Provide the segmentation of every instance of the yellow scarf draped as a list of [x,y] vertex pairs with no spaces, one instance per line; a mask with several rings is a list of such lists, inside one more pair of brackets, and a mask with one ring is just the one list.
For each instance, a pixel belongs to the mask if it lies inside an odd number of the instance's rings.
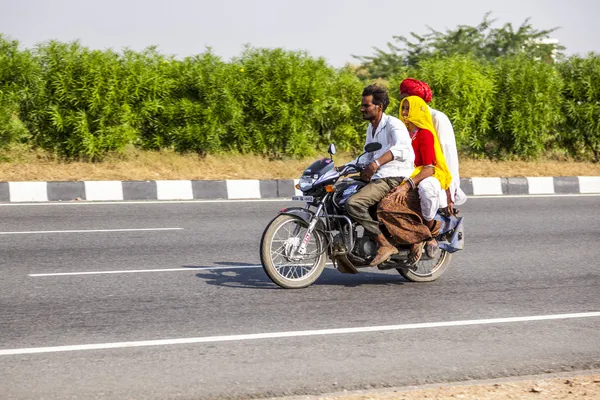
[[[434,140],[435,166],[434,177],[437,178],[444,190],[450,187],[452,176],[446,163],[433,123],[430,111],[424,100],[417,96],[409,96],[402,100],[400,108],[400,117],[405,123],[411,122],[419,128],[428,130],[432,132]],[[407,101],[409,104],[409,110],[407,118],[402,116],[402,104]],[[418,166],[410,177],[412,178],[419,174],[424,166]]]

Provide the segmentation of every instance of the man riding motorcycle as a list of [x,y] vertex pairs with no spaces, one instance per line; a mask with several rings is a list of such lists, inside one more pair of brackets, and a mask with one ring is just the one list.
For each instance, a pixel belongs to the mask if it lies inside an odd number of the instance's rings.
[[[333,157],[336,153],[334,143],[330,144],[328,151],[330,158],[320,158],[303,171],[296,187],[303,195],[291,198],[305,203],[304,207],[285,207],[268,223],[261,238],[260,255],[263,269],[273,282],[284,288],[304,288],[315,282],[324,270],[328,258],[340,273],[358,274],[358,269],[376,266],[382,270],[396,269],[409,282],[431,282],[443,275],[450,265],[451,254],[464,248],[464,231],[462,219],[440,213],[437,217],[442,224],[436,237],[440,250],[434,257],[412,257],[413,244],[433,237],[432,232],[423,223],[420,214],[418,192],[411,186],[408,197],[416,201],[415,213],[411,208],[410,223],[422,225],[423,231],[411,230],[414,234],[410,239],[402,232],[404,242],[398,241],[394,223],[382,232],[375,216],[375,204],[379,203],[379,214],[382,208],[380,200],[391,199],[395,193],[385,196],[402,182],[411,182],[410,177],[415,174],[415,153],[406,125],[398,119],[384,114],[390,100],[385,89],[373,85],[364,89],[360,111],[369,123],[364,151],[356,160],[336,169]],[[395,217],[398,213],[395,207],[380,219],[385,223],[386,216]],[[361,173],[363,179],[356,179],[355,173]],[[415,175],[412,182],[415,187],[418,179]],[[385,237],[393,238],[393,247]],[[363,226],[362,236],[358,226]]]
[[[369,209],[385,197],[390,190],[398,186],[403,180],[411,175],[414,169],[414,154],[409,133],[404,123],[397,118],[384,114],[389,102],[387,90],[376,85],[370,85],[363,90],[362,97],[361,110],[364,119],[370,121],[366,134],[366,145],[372,142],[379,142],[382,146],[381,150],[363,156],[370,162],[360,177],[370,183],[350,198],[346,205],[347,212],[354,220],[364,227],[365,231],[373,235],[379,246],[376,256],[369,265],[375,266],[383,262],[393,255],[398,253],[396,247],[390,244],[379,228],[379,222],[371,216]],[[351,163],[357,163],[356,159]]]

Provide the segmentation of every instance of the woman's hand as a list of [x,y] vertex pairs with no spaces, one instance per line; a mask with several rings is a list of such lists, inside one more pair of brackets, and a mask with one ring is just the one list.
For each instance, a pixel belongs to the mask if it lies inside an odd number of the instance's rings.
[[411,188],[409,184],[401,184],[395,188],[390,191],[389,195],[391,200],[395,202],[405,202],[407,198],[408,193]]
[[446,211],[448,215],[454,215],[454,203],[451,196],[450,189],[446,189],[447,203],[448,205]]

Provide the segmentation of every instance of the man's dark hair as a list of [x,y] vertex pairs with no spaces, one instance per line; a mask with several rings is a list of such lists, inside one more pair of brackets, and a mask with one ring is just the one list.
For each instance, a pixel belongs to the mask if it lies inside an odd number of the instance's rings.
[[378,105],[382,105],[384,113],[390,102],[387,90],[386,88],[373,84],[364,88],[362,95],[363,97],[371,95],[373,98],[372,103]]

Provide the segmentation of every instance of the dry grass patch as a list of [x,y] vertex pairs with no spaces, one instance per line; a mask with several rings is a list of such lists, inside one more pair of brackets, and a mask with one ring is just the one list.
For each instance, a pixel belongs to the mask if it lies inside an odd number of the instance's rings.
[[477,160],[461,158],[460,168],[461,176],[468,177],[525,177],[548,176],[600,176],[600,163],[567,161],[542,160],[529,162],[525,161],[503,161]]
[[[321,155],[302,159],[272,160],[259,156],[234,154],[212,155],[203,158],[190,154],[181,155],[170,151],[152,152],[148,151],[130,150],[123,155],[113,156],[102,162],[95,163],[81,162],[66,162],[42,152],[16,148],[2,156],[5,161],[0,162],[0,181],[61,181],[84,180],[177,180],[181,179],[196,180],[240,179],[291,179],[298,178],[306,167]],[[583,162],[543,160],[534,162],[474,160],[463,157],[461,161],[461,176],[466,177],[481,176],[511,177],[526,176],[600,176],[600,164]],[[348,153],[336,155],[334,159],[337,165],[350,161],[352,157]]]

